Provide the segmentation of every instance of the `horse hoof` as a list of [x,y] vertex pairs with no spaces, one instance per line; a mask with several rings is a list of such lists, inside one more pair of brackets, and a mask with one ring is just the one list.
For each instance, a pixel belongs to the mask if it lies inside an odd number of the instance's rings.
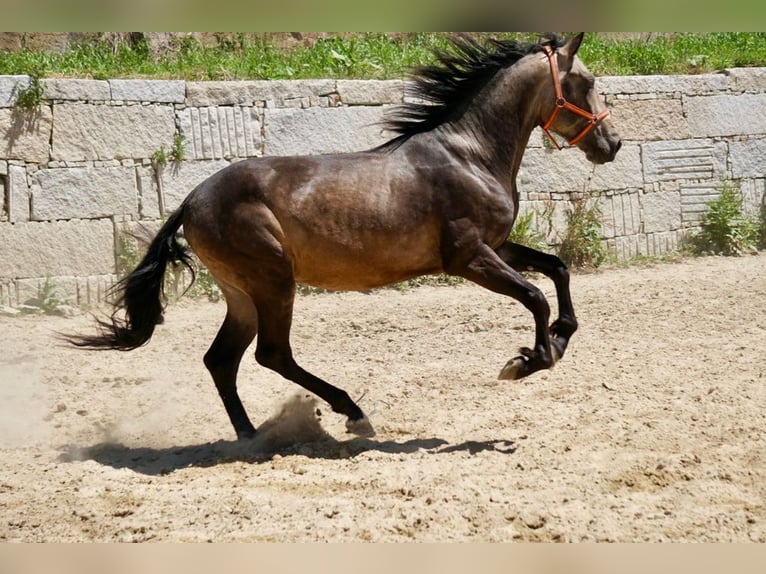
[[499,380],[517,380],[523,377],[526,363],[525,359],[522,357],[517,357],[508,361],[501,371],[498,377]]
[[368,418],[365,415],[363,418],[355,420],[346,420],[346,426],[347,432],[361,437],[368,438],[374,437],[376,433]]

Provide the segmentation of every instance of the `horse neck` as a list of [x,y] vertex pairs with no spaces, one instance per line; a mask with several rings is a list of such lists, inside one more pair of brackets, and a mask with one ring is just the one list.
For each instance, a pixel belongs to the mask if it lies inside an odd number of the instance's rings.
[[537,99],[542,80],[537,62],[528,60],[529,56],[510,67],[498,73],[477,95],[458,120],[449,123],[443,127],[455,139],[463,142],[461,148],[474,150],[475,159],[485,165],[495,177],[513,187],[525,148],[532,131],[538,122],[540,108]]

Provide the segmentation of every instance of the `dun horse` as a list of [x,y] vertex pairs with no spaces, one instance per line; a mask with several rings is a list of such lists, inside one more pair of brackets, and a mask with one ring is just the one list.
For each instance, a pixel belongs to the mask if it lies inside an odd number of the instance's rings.
[[[377,148],[357,153],[247,159],[230,165],[199,184],[163,225],[137,268],[116,285],[118,299],[111,319],[99,321],[99,334],[70,337],[71,342],[85,348],[131,350],[147,343],[163,317],[163,277],[168,264],[191,266],[189,253],[176,234],[182,225],[189,246],[216,279],[227,303],[226,317],[204,359],[239,439],[251,437],[256,433],[237,394],[236,379],[241,357],[257,334],[256,361],[315,394],[347,418],[348,432],[372,436],[372,427],[363,412],[347,393],[304,370],[294,361],[289,338],[297,282],[334,290],[365,290],[426,274],[445,273],[464,278],[519,301],[534,315],[535,344],[509,360],[500,373],[500,379],[518,379],[554,365],[563,356],[577,325],[570,294],[568,270],[559,258],[507,241],[518,212],[519,198],[515,180],[530,133],[537,125],[579,147],[593,164],[612,161],[622,144],[594,87],[594,78],[576,56],[583,34],[565,42],[553,35],[531,45],[511,41],[455,39],[452,51],[437,55],[437,64],[417,70],[411,86],[421,103],[403,103],[385,124],[397,137]],[[527,269],[542,272],[555,283],[559,317],[549,324],[550,308],[542,292],[519,273]]]

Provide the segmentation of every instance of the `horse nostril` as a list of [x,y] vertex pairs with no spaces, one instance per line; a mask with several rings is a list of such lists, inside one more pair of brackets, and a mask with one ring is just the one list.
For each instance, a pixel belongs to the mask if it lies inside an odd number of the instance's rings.
[[615,153],[619,151],[621,149],[622,143],[621,139],[618,139],[615,148]]

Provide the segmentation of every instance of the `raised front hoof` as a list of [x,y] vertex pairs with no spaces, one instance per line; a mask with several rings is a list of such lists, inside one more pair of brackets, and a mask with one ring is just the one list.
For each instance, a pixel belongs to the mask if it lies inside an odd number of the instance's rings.
[[375,437],[376,433],[368,418],[364,415],[362,418],[354,420],[348,419],[346,422],[346,426],[347,432],[361,437],[368,438]]
[[522,378],[529,374],[528,361],[525,357],[516,357],[508,361],[501,371],[498,377],[499,380],[517,380]]

